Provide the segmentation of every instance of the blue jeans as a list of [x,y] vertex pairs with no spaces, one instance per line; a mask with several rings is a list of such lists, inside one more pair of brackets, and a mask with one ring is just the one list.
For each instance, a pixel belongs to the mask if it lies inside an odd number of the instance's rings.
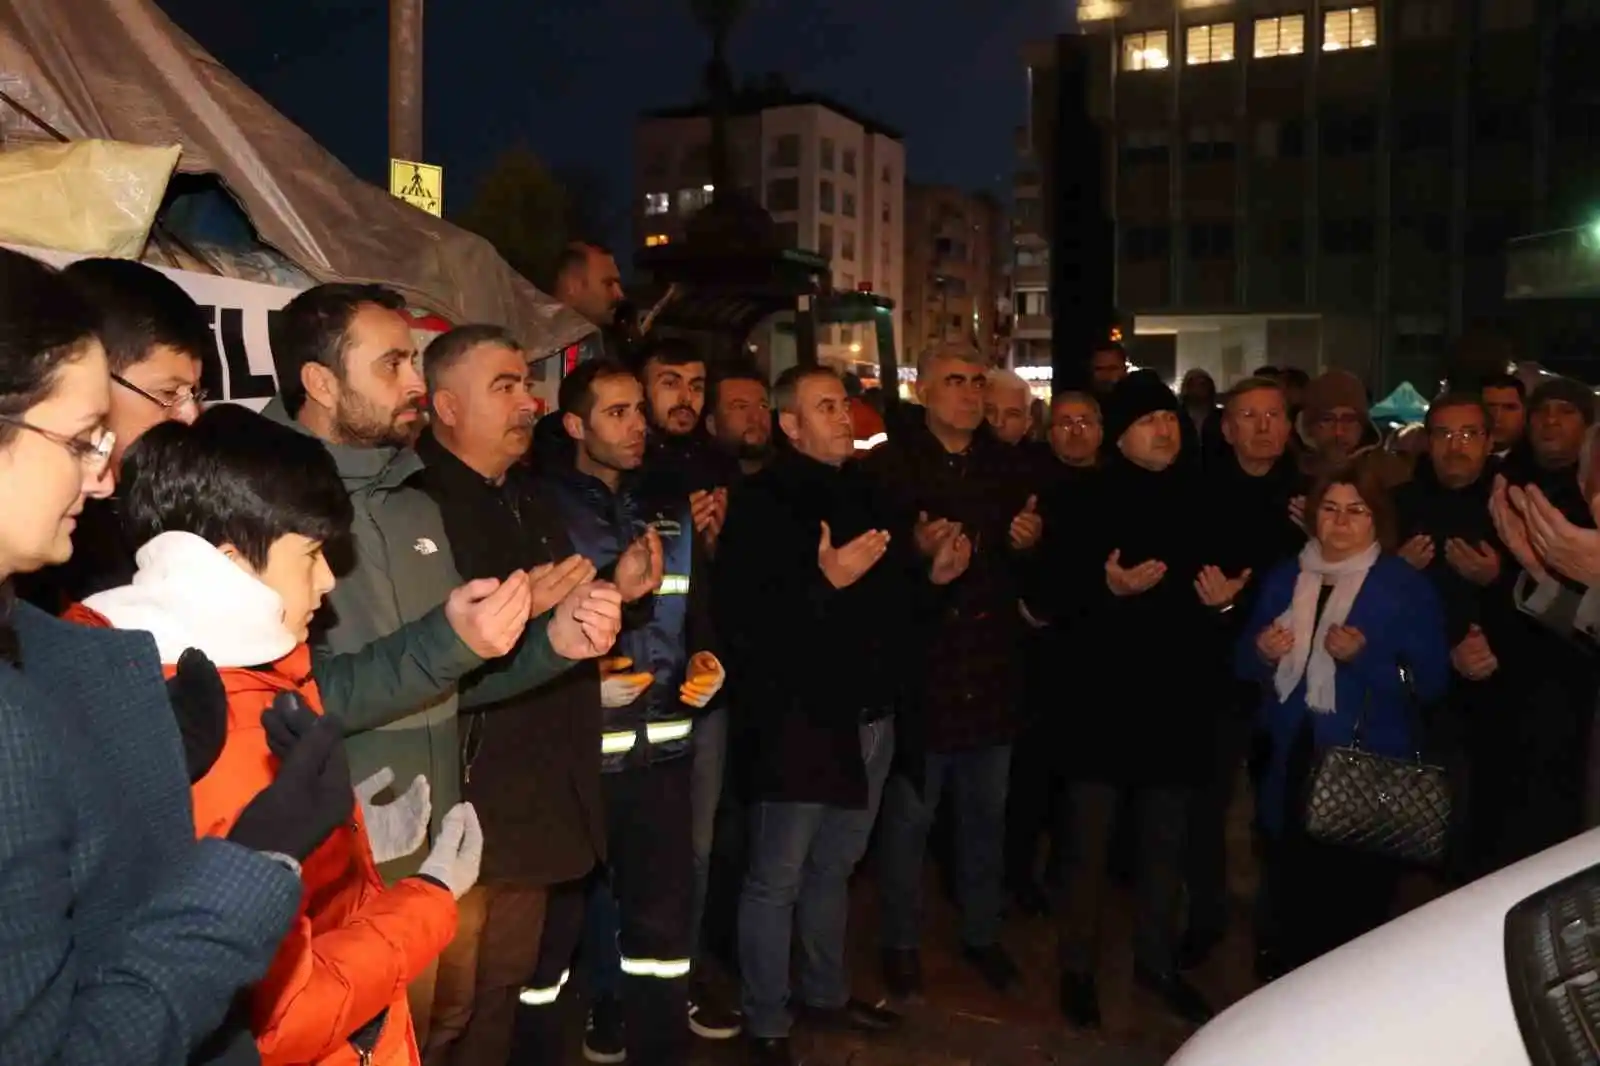
[[997,942],[1003,904],[1003,845],[1011,753],[1010,744],[958,752],[926,755],[921,795],[904,775],[897,774],[887,783],[879,854],[883,948],[906,950],[918,948],[922,916],[922,878],[928,832],[945,787],[953,788],[958,901],[961,912],[961,940],[966,947],[984,948]]
[[792,1020],[788,1010],[792,933],[797,931],[800,951],[799,998],[807,1005],[824,1009],[842,1008],[849,999],[849,980],[845,957],[849,877],[866,849],[895,749],[892,717],[859,727],[868,788],[866,809],[851,809],[812,803],[758,803],[750,811],[750,858],[739,909],[739,950],[745,1030],[750,1036],[762,1039],[787,1037]]
[[714,710],[696,723],[692,741],[694,746],[691,797],[694,891],[691,905],[690,958],[698,958],[718,809],[721,797],[726,753],[728,710],[725,705]]

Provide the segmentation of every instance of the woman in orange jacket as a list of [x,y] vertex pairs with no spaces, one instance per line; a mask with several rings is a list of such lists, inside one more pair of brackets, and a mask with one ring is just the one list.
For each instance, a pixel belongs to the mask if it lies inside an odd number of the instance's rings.
[[[170,675],[178,675],[189,698],[174,700],[190,758],[197,833],[225,835],[248,802],[272,781],[289,732],[302,731],[322,713],[306,638],[312,616],[334,582],[322,545],[347,533],[352,518],[348,497],[324,446],[236,405],[220,405],[205,412],[191,428],[167,422],[148,432],[125,460],[119,490],[125,523],[139,549],[133,584],[89,597],[67,615],[81,622],[150,631]],[[446,815],[439,839],[419,875],[385,887],[375,865],[415,850],[425,837],[429,811],[425,781],[419,778],[397,802],[371,807],[370,796],[388,781],[382,776],[359,787],[356,816],[304,860],[302,910],[262,982],[253,990],[251,1026],[264,1066],[316,1063],[415,1066],[421,1061],[404,992],[455,935],[457,899],[476,882],[482,840],[474,811],[464,803]],[[220,739],[220,752],[200,754],[208,736]],[[217,689],[212,663],[226,701],[202,696]]]

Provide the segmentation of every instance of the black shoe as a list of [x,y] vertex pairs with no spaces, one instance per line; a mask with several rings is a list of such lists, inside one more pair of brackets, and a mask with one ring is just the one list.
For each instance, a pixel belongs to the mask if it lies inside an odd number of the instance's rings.
[[885,949],[882,953],[883,976],[890,996],[899,999],[909,999],[922,994],[923,983],[919,952],[915,949]]
[[1045,917],[1051,913],[1051,904],[1048,896],[1038,883],[1031,880],[1018,882],[1012,889],[1013,900],[1018,910],[1025,915],[1032,917]]
[[588,1017],[582,1051],[584,1059],[590,1063],[605,1064],[625,1063],[627,1059],[621,1004],[618,1000],[610,997],[600,997],[594,1001]]
[[799,1021],[808,1027],[829,1030],[871,1034],[887,1032],[898,1028],[903,1020],[900,1014],[883,1006],[870,1004],[852,997],[840,1008],[819,1008],[807,1005],[801,1007]]
[[1202,967],[1209,959],[1223,938],[1221,933],[1203,929],[1191,929],[1185,936],[1178,950],[1176,963],[1180,972]]
[[730,1040],[742,1032],[742,1014],[723,1003],[705,984],[696,982],[691,988],[688,1010],[688,1027],[694,1035],[707,1040]]
[[791,1055],[789,1039],[785,1037],[777,1038],[753,1038],[749,1041],[750,1047],[750,1062],[755,1066],[794,1066],[795,1061]]
[[1136,965],[1135,970],[1136,983],[1158,996],[1172,1013],[1193,1025],[1203,1025],[1214,1017],[1214,1010],[1199,991],[1183,977],[1175,972],[1169,975],[1160,975]]
[[1094,976],[1062,971],[1060,976],[1059,1005],[1062,1014],[1069,1024],[1083,1029],[1100,1028],[1102,1021]]
[[962,946],[962,958],[976,969],[990,986],[997,991],[1005,992],[1020,980],[1020,971],[1003,947],[996,943],[981,947]]

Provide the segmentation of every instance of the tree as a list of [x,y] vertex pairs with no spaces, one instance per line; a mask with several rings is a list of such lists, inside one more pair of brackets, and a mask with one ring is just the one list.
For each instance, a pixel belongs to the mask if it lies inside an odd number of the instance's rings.
[[488,239],[514,269],[538,285],[547,285],[562,249],[575,234],[571,227],[574,202],[555,174],[529,149],[520,145],[502,153],[481,182],[470,204],[454,221]]

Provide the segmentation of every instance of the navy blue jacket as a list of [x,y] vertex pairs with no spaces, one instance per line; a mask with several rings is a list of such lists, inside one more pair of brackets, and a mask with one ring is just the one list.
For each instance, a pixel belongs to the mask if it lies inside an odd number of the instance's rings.
[[302,883],[287,868],[262,855],[219,838],[196,841],[189,783],[153,640],[146,633],[80,628],[17,602],[10,615],[22,663],[0,662],[0,1061],[9,1066],[175,1066],[218,1027],[235,993],[263,975],[300,903]]
[[697,580],[699,549],[686,494],[679,493],[676,479],[656,478],[647,471],[625,473],[615,494],[599,480],[577,470],[574,464],[547,465],[544,484],[574,549],[594,563],[603,578],[613,572],[619,554],[652,525],[661,536],[665,558],[664,578],[658,592],[625,612],[625,626],[611,654],[633,659],[633,670],[649,670],[656,680],[637,701],[625,707],[603,709],[605,736],[632,731],[637,742],[626,754],[603,747],[602,769],[606,771],[678,757],[691,751],[688,725],[699,712],[681,703],[678,694],[691,654],[711,648],[704,580]]

